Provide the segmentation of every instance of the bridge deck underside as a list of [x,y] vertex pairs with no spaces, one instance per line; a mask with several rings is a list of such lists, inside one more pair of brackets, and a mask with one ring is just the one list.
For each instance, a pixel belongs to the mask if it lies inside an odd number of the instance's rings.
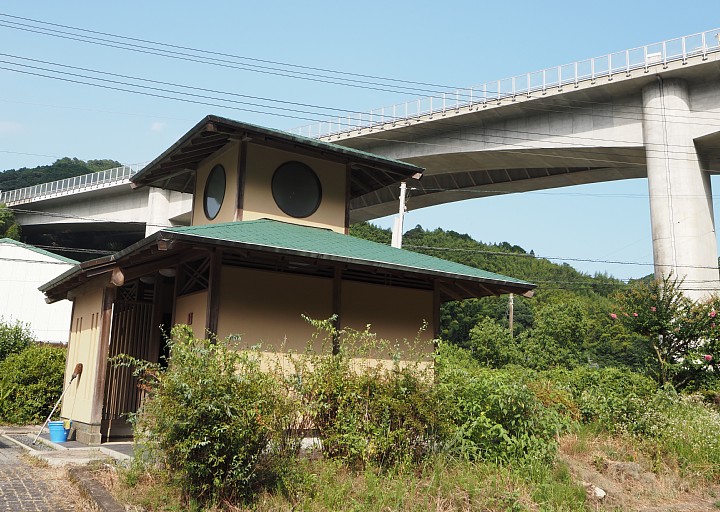
[[[413,163],[424,166],[427,170],[420,181],[409,181],[413,209],[474,198],[599,182],[647,177],[644,148],[590,148],[583,150],[573,149],[572,154],[566,149],[519,152],[473,152],[456,154],[428,155],[411,159]],[[388,187],[355,199],[351,203],[351,222],[368,220],[396,213],[399,187]]]

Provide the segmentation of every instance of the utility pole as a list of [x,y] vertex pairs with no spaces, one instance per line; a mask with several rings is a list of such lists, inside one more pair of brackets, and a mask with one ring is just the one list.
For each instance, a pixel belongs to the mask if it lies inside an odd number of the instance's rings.
[[514,296],[511,292],[509,295],[509,307],[508,305],[509,313],[509,326],[510,336],[513,337],[513,333],[514,313]]
[[406,182],[402,181],[400,185],[399,213],[395,220],[393,230],[391,247],[402,248],[402,241],[404,217],[406,209],[406,199],[407,187]]

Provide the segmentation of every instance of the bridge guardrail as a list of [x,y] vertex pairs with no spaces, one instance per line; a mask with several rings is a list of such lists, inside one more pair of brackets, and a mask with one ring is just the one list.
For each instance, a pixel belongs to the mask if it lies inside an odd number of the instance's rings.
[[11,206],[45,198],[54,197],[82,190],[96,189],[128,181],[130,177],[140,170],[145,164],[139,164],[128,166],[123,166],[74,177],[36,185],[19,189],[0,192],[0,203]]
[[582,81],[606,77],[610,79],[615,75],[643,68],[648,69],[650,65],[662,64],[665,68],[669,62],[686,61],[690,57],[701,55],[705,60],[708,54],[720,51],[720,28],[698,33],[571,63],[490,82],[438,95],[419,98],[415,100],[376,109],[365,113],[336,118],[292,129],[290,133],[315,138],[320,138],[411,119],[466,107],[538,92],[542,93],[551,88],[561,88],[566,85],[575,85]]

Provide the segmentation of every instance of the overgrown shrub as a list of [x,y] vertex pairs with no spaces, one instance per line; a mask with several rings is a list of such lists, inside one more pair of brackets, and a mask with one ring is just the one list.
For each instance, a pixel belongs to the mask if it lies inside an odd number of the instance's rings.
[[437,391],[445,419],[446,433],[445,448],[451,453],[470,460],[509,461],[532,457],[538,459],[549,460],[554,456],[556,447],[555,437],[570,425],[571,419],[557,408],[545,405],[529,385],[532,381],[533,373],[518,367],[497,370],[479,366],[461,349],[443,344],[438,358],[437,375]]
[[169,341],[171,355],[166,371],[155,370],[151,394],[136,417],[134,434],[138,445],[145,446],[145,463],[157,463],[166,468],[189,498],[203,503],[246,499],[259,488],[274,484],[283,466],[293,466],[288,460],[279,460],[293,455],[288,451],[283,452],[282,434],[290,419],[290,409],[278,381],[271,374],[261,371],[259,355],[250,351],[233,351],[224,341],[195,339],[186,326],[176,326]]
[[18,353],[28,347],[31,343],[35,341],[34,336],[27,326],[19,321],[11,322],[0,319],[0,362],[6,359],[9,355]]
[[611,368],[593,369],[585,367],[581,367],[571,370],[556,369],[543,374],[569,392],[576,403],[583,423],[595,423],[610,432],[622,430],[635,421],[647,407],[647,403],[657,389],[656,383],[650,378],[625,369]]
[[502,326],[495,321],[489,318],[484,318],[474,327],[470,331],[467,347],[477,361],[486,366],[493,368],[500,368],[508,364],[515,364],[520,361],[521,355],[516,342],[511,335],[507,327]]
[[15,424],[29,424],[42,422],[50,413],[63,389],[66,349],[57,347],[32,345],[19,352],[10,355],[0,363],[0,421]]
[[714,386],[720,374],[718,355],[720,348],[720,322],[716,319],[720,306],[720,296],[715,295],[697,302],[684,295],[681,280],[670,275],[648,282],[638,282],[620,297],[620,309],[610,313],[610,317],[624,324],[629,330],[642,336],[655,355],[655,362],[652,373],[660,385],[671,383],[675,389],[695,390]]
[[647,403],[642,412],[628,427],[629,432],[641,440],[646,451],[651,453],[659,460],[674,459],[678,465],[681,473],[716,481],[720,474],[720,416],[718,409],[704,403],[700,395],[685,396],[676,393],[669,385],[658,390]]
[[[403,352],[367,331],[360,332],[349,329],[336,332],[329,321],[312,322],[324,338],[321,350],[309,349],[295,358],[294,376],[290,379],[293,393],[300,398],[301,407],[321,437],[324,454],[328,457],[340,460],[352,467],[363,467],[370,464],[384,468],[399,464],[420,462],[438,443],[438,410],[431,366],[408,346]],[[329,348],[334,337],[341,339],[335,354]],[[390,358],[368,364],[361,358],[374,357]]]

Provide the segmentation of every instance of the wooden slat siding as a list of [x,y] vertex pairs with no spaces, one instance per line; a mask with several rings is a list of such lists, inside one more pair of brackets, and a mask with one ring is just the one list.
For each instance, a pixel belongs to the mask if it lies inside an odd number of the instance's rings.
[[[334,268],[333,282],[332,297],[332,312],[335,316],[336,314],[335,327],[338,332],[342,327],[341,313],[342,307],[342,269],[340,265],[336,265]],[[340,347],[340,339],[339,334],[336,333],[333,337],[332,344],[332,350],[333,354],[338,354]]]
[[[143,360],[149,360],[152,323],[153,315],[153,304],[145,302],[132,301],[116,302],[116,312],[111,345],[110,357],[124,353]],[[115,423],[125,424],[125,414],[129,412],[137,412],[144,393],[137,386],[137,378],[132,375],[132,369],[124,367],[115,367],[108,365],[109,384],[105,394],[105,401],[107,405],[102,418],[107,423],[106,437],[110,437]]]
[[[142,350],[142,358],[147,361],[156,362],[156,357],[151,355],[151,349],[154,345],[153,340],[153,330],[156,329],[158,324],[154,322],[155,302],[147,304],[144,308],[144,324],[147,326],[144,331]],[[138,379],[136,379],[135,386],[136,396],[135,411],[139,410],[144,393],[142,389],[138,385]]]
[[153,289],[153,293],[152,304],[153,304],[151,321],[152,329],[150,332],[150,345],[146,359],[151,362],[157,362],[158,360],[156,356],[158,354],[158,350],[149,350],[152,348],[159,347],[160,331],[158,327],[162,322],[162,308],[156,306],[162,303],[165,284],[162,276],[155,274],[155,285]]
[[185,323],[184,321],[180,321],[176,318],[177,300],[179,293],[180,289],[181,275],[183,271],[183,264],[181,263],[174,266],[175,271],[175,275],[173,281],[173,297],[172,301],[171,322],[170,326],[168,326],[168,335],[171,335],[171,330],[173,326],[179,323]]
[[[106,438],[111,436],[112,420],[117,417],[117,411],[122,409],[120,402],[122,394],[118,391],[122,389],[121,378],[124,368],[115,367],[108,362],[107,365],[107,377],[104,402],[105,406],[103,413],[103,421],[108,423],[105,433]],[[109,353],[110,358],[124,352],[124,348],[122,342],[127,324],[127,317],[126,302],[117,301],[115,305],[112,334]]]
[[210,263],[207,299],[207,313],[205,330],[213,335],[217,335],[220,307],[220,293],[221,283],[222,261],[222,250],[217,247],[210,257]]
[[[440,316],[441,298],[440,285],[439,280],[435,279],[433,282],[433,317],[432,322],[433,336],[435,340],[438,340],[440,336]],[[435,348],[437,349],[437,345]]]
[[108,354],[109,350],[110,334],[112,322],[112,311],[117,289],[114,287],[106,287],[103,294],[103,301],[100,319],[100,334],[98,342],[98,354],[96,362],[96,379],[93,388],[93,396],[91,408],[90,420],[91,424],[101,424],[103,407],[103,391],[105,387]]

